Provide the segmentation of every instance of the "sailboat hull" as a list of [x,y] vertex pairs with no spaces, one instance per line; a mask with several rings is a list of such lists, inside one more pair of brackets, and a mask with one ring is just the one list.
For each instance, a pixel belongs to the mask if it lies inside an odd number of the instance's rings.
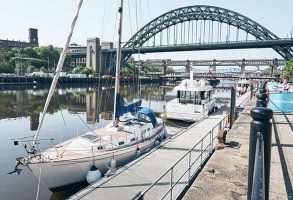
[[[103,175],[109,170],[111,159],[114,158],[117,163],[117,167],[122,166],[131,161],[137,157],[138,153],[137,146],[141,153],[145,152],[152,148],[155,144],[156,138],[151,139],[137,145],[134,145],[130,147],[122,148],[118,150],[110,151],[101,154],[94,157],[89,157],[80,159],[72,160],[65,160],[52,162],[36,163],[31,163],[26,165],[32,170],[33,174],[37,177],[41,176],[42,182],[51,190],[55,190],[62,187],[84,181],[88,172],[93,164],[100,170]],[[158,135],[165,135],[165,129],[163,129],[162,133]],[[42,169],[40,175],[40,168]]]

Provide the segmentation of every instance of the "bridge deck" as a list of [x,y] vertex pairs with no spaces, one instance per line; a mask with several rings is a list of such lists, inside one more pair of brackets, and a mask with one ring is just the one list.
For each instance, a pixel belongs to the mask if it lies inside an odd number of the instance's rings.
[[[191,148],[207,134],[215,126],[222,120],[223,116],[222,114],[223,110],[221,110],[198,123],[196,123],[176,135],[171,139],[167,141],[158,148],[128,165],[113,176],[104,178],[100,181],[72,196],[70,199],[93,199],[114,200],[131,199],[140,192],[146,189],[173,165]],[[160,181],[159,186],[158,186],[150,190],[144,198],[147,199],[157,199],[163,195],[168,189],[169,187],[170,173]],[[179,163],[176,168],[173,179],[177,180],[182,173],[187,169],[187,161]],[[237,99],[237,105],[241,104],[245,98],[249,97],[248,93]],[[200,153],[200,148],[191,155],[196,158]],[[180,188],[175,186],[174,191],[174,195],[179,192]],[[181,181],[179,185],[183,185],[187,183],[186,181]],[[219,130],[216,127],[214,134]],[[199,167],[199,162],[195,167]],[[186,176],[183,180],[187,180]],[[207,143],[208,141],[203,142]]]

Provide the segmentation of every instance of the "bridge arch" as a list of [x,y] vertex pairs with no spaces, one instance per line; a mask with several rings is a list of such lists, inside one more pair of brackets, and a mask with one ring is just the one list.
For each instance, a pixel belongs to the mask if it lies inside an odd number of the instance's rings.
[[[151,21],[143,27],[129,39],[126,43],[123,48],[137,48],[141,47],[149,40],[157,34],[168,28],[177,24],[189,21],[200,20],[216,21],[220,23],[228,24],[229,26],[233,26],[244,31],[248,34],[252,35],[258,40],[263,41],[270,40],[279,39],[276,35],[258,23],[247,17],[236,12],[226,9],[218,7],[205,5],[197,5],[195,6],[191,6],[179,8],[168,12],[158,17]],[[288,60],[293,57],[293,51],[291,47],[277,46],[272,48],[277,52],[284,58]],[[129,53],[123,55],[125,61],[133,54]]]

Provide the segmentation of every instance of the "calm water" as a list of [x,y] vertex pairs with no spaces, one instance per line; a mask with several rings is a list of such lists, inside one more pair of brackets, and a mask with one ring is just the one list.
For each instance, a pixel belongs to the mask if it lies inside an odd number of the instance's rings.
[[[26,88],[20,87],[2,87],[0,91],[0,132],[1,136],[0,145],[0,199],[20,199],[24,200],[36,199],[38,180],[26,167],[20,166],[17,172],[14,171],[15,161],[16,157],[26,156],[27,154],[22,146],[14,146],[11,139],[34,135],[39,123],[39,118],[46,100],[48,88],[34,88],[31,86]],[[42,141],[42,148],[47,148],[61,141],[89,131],[89,129],[93,129],[104,126],[111,120],[113,111],[113,101],[114,87],[95,87],[91,86],[77,87],[70,86],[57,89],[50,105],[40,133],[40,139],[45,139],[54,138],[54,143],[47,141]],[[172,90],[174,86],[144,85],[139,88],[132,85],[128,85],[121,88],[121,94],[127,102],[131,102],[137,99],[143,99],[143,106],[152,108],[157,113],[162,112],[163,105],[169,100],[175,97],[176,93]],[[39,199],[63,199],[73,194],[82,188],[84,185],[64,191],[53,193],[45,187],[47,186],[40,184]],[[229,97],[231,90],[223,89],[217,89],[216,93],[224,97]]]

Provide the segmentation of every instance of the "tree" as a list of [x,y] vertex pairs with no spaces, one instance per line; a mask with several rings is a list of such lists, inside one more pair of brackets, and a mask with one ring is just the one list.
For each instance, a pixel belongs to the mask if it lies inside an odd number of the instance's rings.
[[167,74],[171,74],[176,72],[175,71],[172,67],[167,67],[167,71],[166,69],[167,73]]
[[291,59],[291,60],[287,62],[284,70],[287,77],[288,76],[289,78],[293,78],[293,59]]
[[23,54],[26,54],[27,56],[27,57],[39,59],[40,57],[36,51],[31,47],[27,47],[23,49]]
[[14,70],[13,65],[12,65],[8,62],[1,62],[0,60],[0,73],[14,73]]

